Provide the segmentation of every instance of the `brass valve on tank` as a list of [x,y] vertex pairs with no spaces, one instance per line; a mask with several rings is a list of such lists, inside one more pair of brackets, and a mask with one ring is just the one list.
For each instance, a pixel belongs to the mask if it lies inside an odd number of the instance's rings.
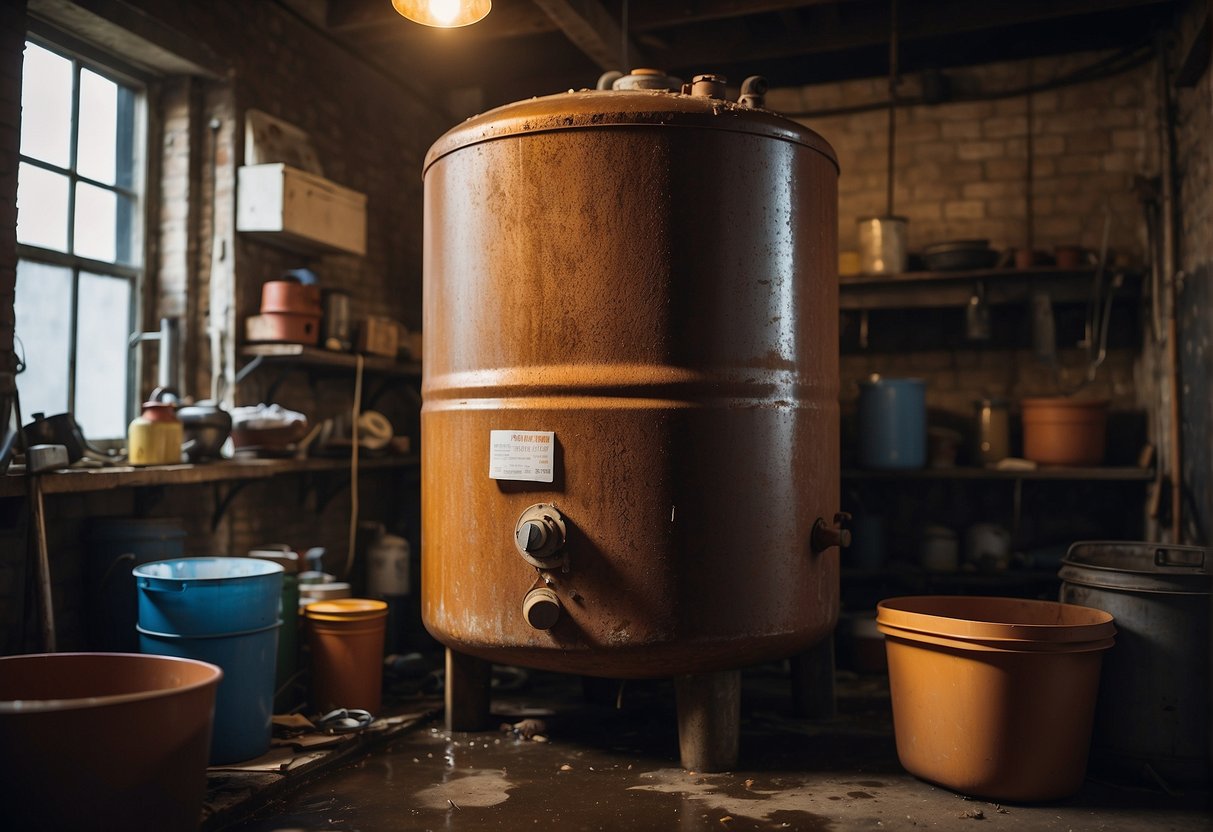
[[550,504],[536,504],[525,509],[518,519],[514,532],[514,542],[518,551],[527,562],[541,569],[551,568],[562,564],[564,560],[562,549],[566,540],[567,530],[564,518],[557,508]]

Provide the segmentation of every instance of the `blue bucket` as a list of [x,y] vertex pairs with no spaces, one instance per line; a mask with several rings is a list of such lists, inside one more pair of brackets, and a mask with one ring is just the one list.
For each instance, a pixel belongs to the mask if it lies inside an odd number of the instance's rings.
[[927,454],[927,424],[925,400],[925,382],[920,379],[875,377],[867,381],[861,382],[858,407],[859,435],[859,462],[862,467],[874,469],[911,469],[924,467]]
[[133,571],[139,592],[138,625],[144,630],[166,634],[207,636],[256,630],[275,625],[280,621],[280,608],[284,570],[281,565],[269,561],[249,558],[202,557],[153,562],[138,566]]
[[209,761],[211,765],[239,762],[258,757],[269,749],[272,732],[272,720],[279,621],[269,626],[249,631],[203,635],[184,635],[150,631],[139,624],[140,652],[199,660],[219,666],[224,672],[217,691]]

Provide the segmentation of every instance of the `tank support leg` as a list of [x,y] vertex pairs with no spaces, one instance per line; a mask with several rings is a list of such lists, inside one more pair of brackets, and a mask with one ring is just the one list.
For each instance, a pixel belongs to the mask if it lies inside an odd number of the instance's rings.
[[445,676],[445,712],[447,729],[454,731],[476,731],[484,729],[489,724],[490,706],[491,663],[485,660],[453,651],[449,647],[446,651]]
[[704,674],[675,676],[675,687],[681,762],[685,769],[704,772],[726,771],[736,767],[739,751],[741,670],[732,670]]
[[792,657],[791,662],[791,688],[794,713],[799,716],[822,719],[832,719],[836,714],[835,667],[834,641],[832,633],[816,645]]

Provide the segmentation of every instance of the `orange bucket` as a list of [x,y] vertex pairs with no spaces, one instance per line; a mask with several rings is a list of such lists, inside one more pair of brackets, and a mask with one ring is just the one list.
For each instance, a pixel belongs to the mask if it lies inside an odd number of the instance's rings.
[[1109,613],[1071,604],[1009,598],[925,596],[888,599],[877,605],[877,627],[885,635],[897,752],[904,769],[920,778],[969,795],[995,800],[1030,802],[1059,799],[1077,792],[1085,776],[1103,651],[1112,646],[1115,630]]
[[322,712],[338,708],[363,709],[377,716],[381,706],[382,673],[387,603],[376,600],[348,598],[316,602],[305,607],[304,613],[307,624],[312,665],[312,692],[314,705]]

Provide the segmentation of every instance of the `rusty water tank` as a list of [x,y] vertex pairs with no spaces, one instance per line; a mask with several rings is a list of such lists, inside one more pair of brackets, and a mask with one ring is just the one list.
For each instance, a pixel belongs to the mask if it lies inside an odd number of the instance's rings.
[[829,634],[838,610],[838,556],[830,530],[839,507],[837,164],[832,148],[815,132],[775,114],[702,95],[641,90],[572,92],[513,103],[468,120],[436,141],[425,160],[422,458],[422,599],[424,624],[447,648],[497,662],[590,675],[637,678],[721,670],[793,655]]

